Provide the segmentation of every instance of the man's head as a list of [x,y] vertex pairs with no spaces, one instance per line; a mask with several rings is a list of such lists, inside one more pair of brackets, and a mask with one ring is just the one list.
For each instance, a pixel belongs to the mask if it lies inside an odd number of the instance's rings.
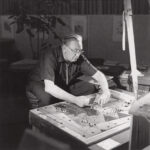
[[82,49],[82,36],[81,36],[77,34],[70,34],[72,35],[65,36],[63,40],[63,42],[62,49],[64,58],[66,61],[73,62],[77,61],[77,60],[82,52],[83,52]]

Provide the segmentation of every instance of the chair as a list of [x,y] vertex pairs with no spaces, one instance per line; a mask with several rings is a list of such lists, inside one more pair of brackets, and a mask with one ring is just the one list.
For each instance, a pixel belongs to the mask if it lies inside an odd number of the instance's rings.
[[69,145],[68,145],[57,140],[50,137],[48,137],[43,134],[35,132],[29,129],[26,129],[24,133],[23,137],[20,144],[19,145],[18,150],[71,150]]

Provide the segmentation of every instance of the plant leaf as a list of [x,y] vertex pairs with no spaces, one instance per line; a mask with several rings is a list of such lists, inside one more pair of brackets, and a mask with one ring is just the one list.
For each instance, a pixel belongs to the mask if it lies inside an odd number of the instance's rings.
[[16,15],[12,15],[7,18],[9,19],[16,17],[14,16]]
[[57,17],[57,20],[61,25],[66,26],[66,24],[62,19]]
[[56,17],[53,17],[51,21],[51,27],[55,28],[56,26]]
[[26,33],[27,32],[29,36],[33,38],[34,36],[34,35],[31,30],[32,29],[26,29]]
[[9,25],[15,24],[17,22],[15,21],[11,21],[13,22],[9,23]]
[[19,33],[23,31],[24,29],[24,24],[20,22],[17,22],[17,28],[16,33]]

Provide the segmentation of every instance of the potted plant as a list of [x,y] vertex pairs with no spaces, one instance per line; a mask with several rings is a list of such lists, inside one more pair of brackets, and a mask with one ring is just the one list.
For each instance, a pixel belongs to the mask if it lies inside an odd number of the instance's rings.
[[[38,58],[41,47],[42,48],[53,45],[50,42],[50,35],[52,34],[55,39],[61,41],[61,38],[57,33],[55,29],[57,24],[61,24],[63,26],[68,27],[68,26],[61,18],[56,15],[52,15],[55,9],[60,2],[60,1],[56,0],[37,0],[35,1],[34,2],[34,9],[36,9],[37,10],[35,14],[30,13],[30,11],[24,3],[20,3],[19,6],[19,10],[13,15],[12,15],[8,17],[14,20],[11,22],[11,26],[12,24],[16,24],[17,28],[16,33],[20,33],[24,31],[24,29],[27,33],[29,38],[30,45],[34,59]],[[37,42],[37,51],[34,50],[33,45],[33,40],[36,36]],[[68,0],[64,0],[60,3],[66,3],[67,1]],[[42,40],[42,45],[38,44],[40,43],[40,40]],[[40,39],[40,35],[42,34],[42,39]]]

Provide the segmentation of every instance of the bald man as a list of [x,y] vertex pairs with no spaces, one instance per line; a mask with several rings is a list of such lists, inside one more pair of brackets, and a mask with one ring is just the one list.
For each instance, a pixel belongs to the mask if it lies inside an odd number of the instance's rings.
[[73,103],[81,107],[88,106],[91,98],[87,98],[85,95],[91,94],[97,91],[96,87],[93,85],[77,79],[80,75],[84,74],[90,76],[98,82],[102,90],[102,94],[97,103],[103,104],[109,101],[110,96],[110,92],[108,88],[108,84],[106,79],[103,73],[97,70],[87,59],[83,54],[82,45],[82,36],[76,34],[72,34],[65,37],[62,42],[61,46],[52,49],[48,49],[42,53],[39,62],[35,68],[30,75],[26,93],[30,103],[31,108],[35,108],[48,105],[62,100]]

